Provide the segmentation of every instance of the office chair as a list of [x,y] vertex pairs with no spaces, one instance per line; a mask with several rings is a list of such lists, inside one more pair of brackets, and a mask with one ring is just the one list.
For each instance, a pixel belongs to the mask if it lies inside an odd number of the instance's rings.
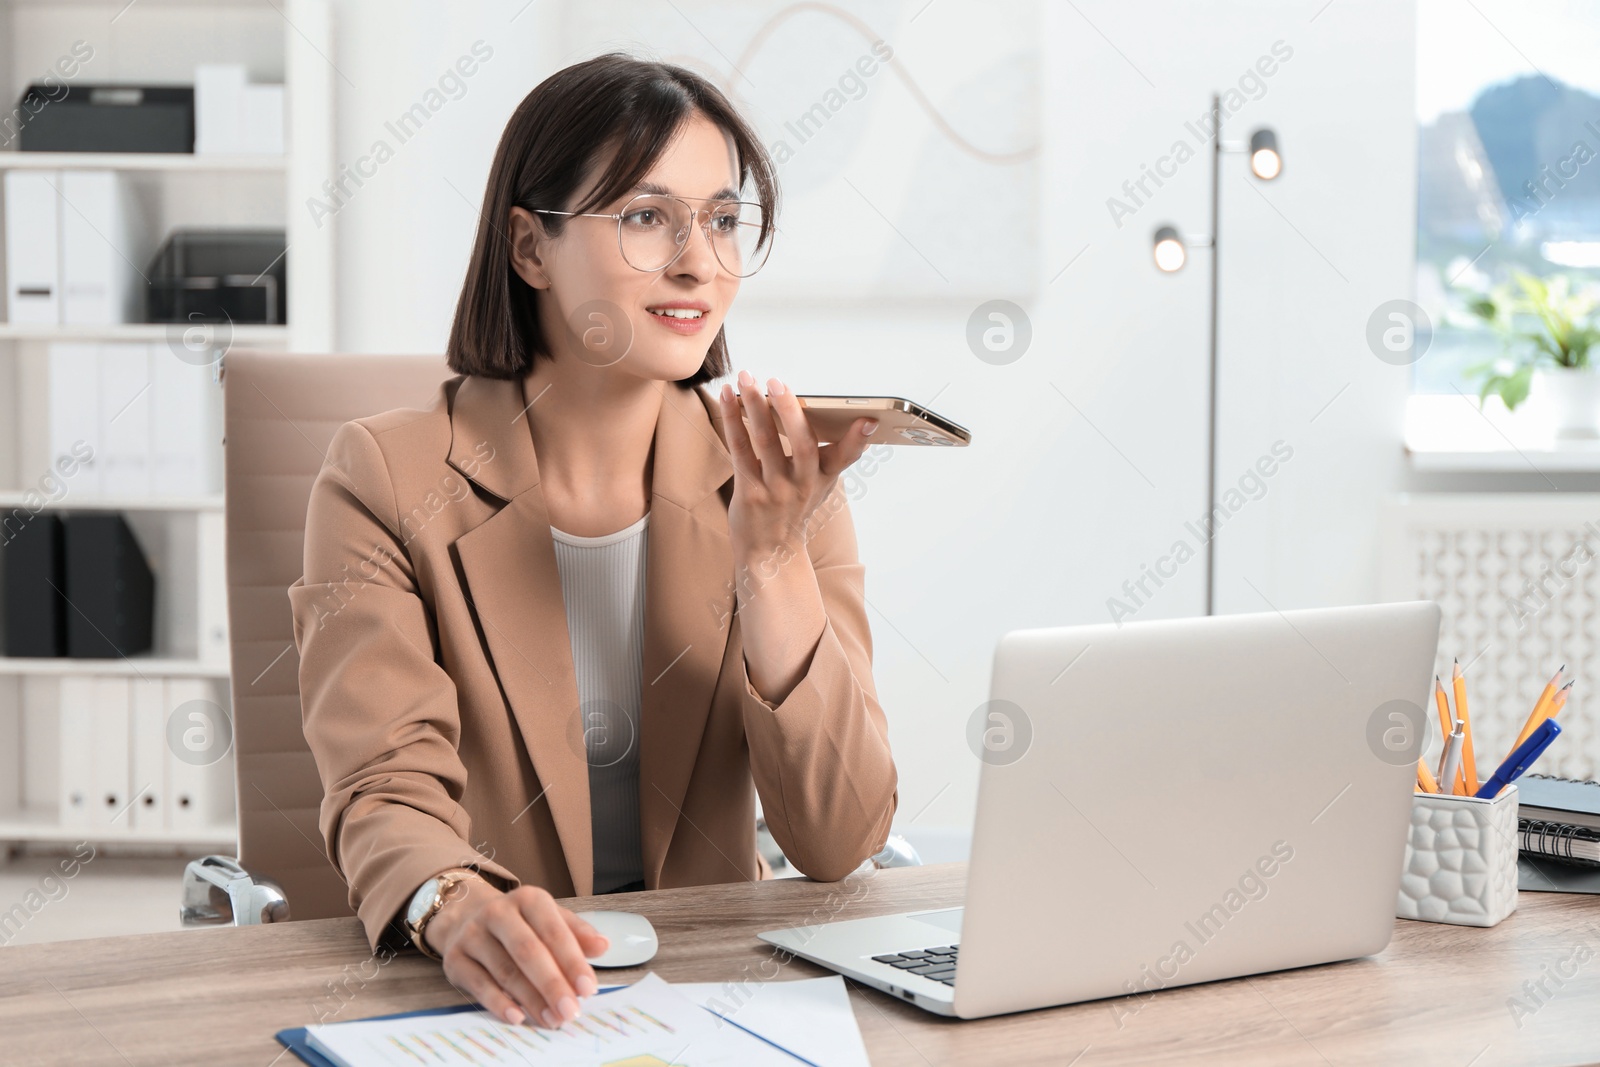
[[[876,869],[922,865],[922,861],[916,849],[902,835],[890,834],[881,850],[862,863],[862,867],[869,865]],[[787,858],[769,830],[764,815],[757,815],[757,847],[775,877],[786,877],[788,868]]]
[[334,433],[345,422],[399,407],[427,407],[441,382],[453,376],[441,356],[308,355],[231,350],[222,359],[224,412],[227,572],[235,767],[238,797],[239,857],[208,856],[187,865],[181,914],[184,925],[256,923],[353,915],[344,881],[327,858],[318,820],[323,791],[315,762],[303,734],[289,585],[302,574],[304,525],[311,489]]
[[[345,422],[399,407],[427,407],[441,382],[453,376],[440,356],[312,355],[232,351],[223,360],[227,565],[235,771],[238,786],[239,857],[207,856],[187,865],[181,914],[184,925],[247,924],[353,915],[344,881],[327,857],[319,823],[322,788],[314,758],[303,736],[292,612],[286,590],[303,571],[304,523],[311,490],[335,431]],[[915,862],[915,852],[893,837],[875,860],[884,866]]]

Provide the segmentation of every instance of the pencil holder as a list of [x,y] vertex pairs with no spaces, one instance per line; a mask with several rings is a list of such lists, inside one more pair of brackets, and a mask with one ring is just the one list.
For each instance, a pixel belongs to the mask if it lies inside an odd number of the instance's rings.
[[1400,918],[1491,928],[1516,910],[1518,885],[1517,788],[1511,784],[1494,800],[1442,794],[1415,793],[1396,914]]

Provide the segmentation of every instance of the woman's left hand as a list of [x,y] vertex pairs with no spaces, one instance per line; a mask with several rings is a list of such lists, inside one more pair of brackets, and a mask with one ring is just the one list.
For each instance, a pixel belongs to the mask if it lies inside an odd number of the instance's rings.
[[[839,475],[863,454],[878,420],[865,417],[855,420],[841,442],[818,445],[798,399],[777,378],[768,379],[768,395],[764,396],[748,371],[739,372],[740,394],[725,383],[720,394],[724,435],[735,469],[735,489],[729,509],[729,525],[737,559],[768,555],[796,537],[804,544],[807,520],[832,490]],[[786,456],[778,435],[780,428],[789,441],[791,455]],[[741,415],[749,419],[748,429]]]

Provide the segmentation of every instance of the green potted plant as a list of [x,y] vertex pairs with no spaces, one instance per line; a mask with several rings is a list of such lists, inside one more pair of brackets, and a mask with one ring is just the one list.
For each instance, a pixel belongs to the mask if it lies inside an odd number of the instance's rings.
[[1468,369],[1468,375],[1483,377],[1479,406],[1491,395],[1499,395],[1510,412],[1532,394],[1543,401],[1552,415],[1557,437],[1600,437],[1600,368],[1590,363],[1590,352],[1600,341],[1600,330],[1594,319],[1596,301],[1590,293],[1572,293],[1568,277],[1559,275],[1547,280],[1518,270],[1511,285],[1501,285],[1490,293],[1475,295],[1468,303],[1469,310],[1502,336],[1504,357]]

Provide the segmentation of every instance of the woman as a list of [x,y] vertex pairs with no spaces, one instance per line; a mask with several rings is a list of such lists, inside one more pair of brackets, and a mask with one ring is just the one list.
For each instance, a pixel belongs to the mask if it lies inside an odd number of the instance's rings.
[[873,420],[858,419],[843,442],[818,446],[791,391],[769,378],[765,396],[747,371],[715,396],[701,386],[730,372],[723,324],[740,285],[769,249],[777,194],[767,153],[721,93],[691,71],[613,53],[562,70],[535,88],[512,115],[491,167],[480,226],[448,346],[450,378],[427,410],[396,410],[342,425],[332,441],[307,510],[304,574],[292,587],[304,726],[324,787],[320,828],[374,949],[407,941],[439,959],[455,985],[507,1020],[561,1024],[597,986],[588,962],[606,942],[555,898],[768,877],[754,840],[755,796],[787,859],[811,878],[838,880],[883,846],[897,802],[896,775],[871,674],[871,644],[852,520],[836,478],[868,444]]

